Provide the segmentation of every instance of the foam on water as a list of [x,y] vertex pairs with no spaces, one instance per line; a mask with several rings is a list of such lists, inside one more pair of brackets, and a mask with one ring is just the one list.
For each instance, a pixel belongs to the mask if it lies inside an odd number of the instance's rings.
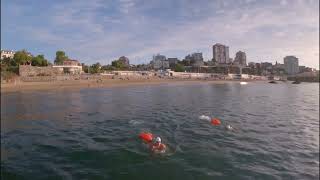
[[203,115],[199,116],[200,121],[201,120],[205,120],[210,121],[211,118],[210,117],[205,115]]
[[138,125],[143,123],[143,121],[134,120],[130,120],[129,123],[129,124],[134,125]]

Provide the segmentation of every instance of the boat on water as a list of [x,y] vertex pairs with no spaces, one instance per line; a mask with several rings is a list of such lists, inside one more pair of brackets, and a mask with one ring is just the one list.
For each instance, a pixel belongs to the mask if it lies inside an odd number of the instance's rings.
[[278,83],[275,81],[269,81],[269,83],[276,84]]

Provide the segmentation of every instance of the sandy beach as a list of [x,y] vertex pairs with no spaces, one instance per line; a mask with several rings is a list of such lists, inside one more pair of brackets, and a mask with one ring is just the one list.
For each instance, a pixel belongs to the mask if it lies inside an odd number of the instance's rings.
[[64,81],[42,82],[22,82],[22,81],[14,83],[5,83],[1,84],[1,93],[25,91],[46,90],[75,90],[85,88],[102,88],[113,87],[123,86],[146,85],[169,84],[190,84],[199,82],[208,83],[219,83],[236,82],[240,81],[224,80],[210,80],[188,79],[132,79],[128,80],[112,79],[108,79],[100,81],[94,80],[72,80]]

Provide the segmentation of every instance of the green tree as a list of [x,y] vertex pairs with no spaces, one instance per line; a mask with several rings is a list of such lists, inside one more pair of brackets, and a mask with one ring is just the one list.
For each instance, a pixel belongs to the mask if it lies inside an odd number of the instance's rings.
[[11,60],[13,60],[11,58],[7,57],[3,58],[1,61],[1,65],[9,65]]
[[14,62],[13,64],[22,65],[22,64],[26,64],[27,62],[31,62],[32,58],[32,57],[27,51],[23,50],[22,51],[18,51],[15,53],[13,58]]
[[7,58],[2,59],[1,62],[1,76],[6,77],[7,77],[6,75],[14,73],[14,74],[18,74],[19,69],[18,65],[14,60],[14,59],[6,57]]
[[55,64],[63,64],[64,61],[68,59],[68,55],[67,57],[64,51],[57,51],[56,53],[56,57],[54,61]]
[[83,63],[81,64],[82,66],[82,68],[85,73],[89,73],[89,66]]
[[109,71],[114,70],[114,67],[109,65],[105,65],[101,67],[101,70],[104,71]]
[[14,59],[10,59],[8,67],[9,66],[18,66],[19,65]]
[[32,64],[31,62],[32,66],[48,66],[48,62],[44,57],[44,55],[39,55],[37,56],[32,58]]
[[84,65],[83,68],[83,70],[85,73],[89,73],[89,66],[88,65]]
[[185,71],[185,67],[184,66],[180,64],[176,64],[175,68],[174,69],[175,72],[184,72]]
[[127,67],[125,64],[118,60],[114,60],[113,62],[112,60],[112,66],[116,68],[117,69],[126,69]]
[[19,66],[9,66],[7,69],[8,72],[12,72],[16,74],[19,74]]
[[44,60],[43,62],[42,60],[42,65],[40,66],[48,66],[49,65],[49,61],[45,59]]
[[115,61],[112,61],[111,65],[116,68],[119,67],[119,62],[117,60],[113,60]]
[[26,62],[31,63],[32,57],[26,50],[22,50],[16,52],[13,58],[5,58],[2,60],[1,61],[1,71],[4,72],[0,74],[2,75],[0,76],[12,73],[17,75],[18,73],[19,75],[19,65],[25,64],[28,63]]
[[90,66],[90,70],[89,71],[91,74],[100,73],[101,66],[99,62],[97,63],[96,63]]

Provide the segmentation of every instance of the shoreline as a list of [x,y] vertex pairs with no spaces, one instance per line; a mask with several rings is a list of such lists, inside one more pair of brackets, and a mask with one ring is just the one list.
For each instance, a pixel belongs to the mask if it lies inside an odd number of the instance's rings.
[[[187,84],[202,83],[219,84],[231,82],[240,82],[241,80],[210,80],[188,79],[157,79],[145,80],[147,79],[129,80],[108,79],[99,82],[91,80],[69,80],[65,81],[43,82],[29,82],[7,83],[1,83],[1,93],[33,91],[56,90],[78,90],[88,88],[100,88],[121,87],[134,86],[149,85],[172,84]],[[247,82],[258,82],[262,80],[242,80]]]

